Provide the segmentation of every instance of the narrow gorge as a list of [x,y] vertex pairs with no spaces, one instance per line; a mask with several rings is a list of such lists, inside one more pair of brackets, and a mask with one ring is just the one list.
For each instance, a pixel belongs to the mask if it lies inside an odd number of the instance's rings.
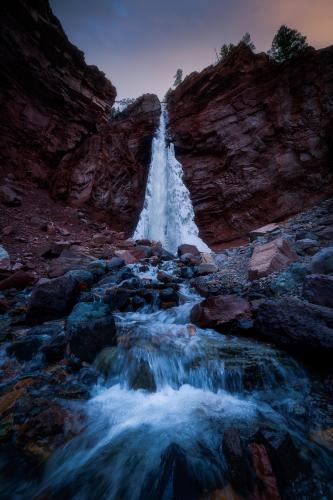
[[[47,0],[5,2],[1,4],[0,160],[0,497],[6,499],[151,500],[328,500],[332,498],[333,436],[333,46],[318,50],[309,47],[291,61],[277,62],[265,53],[256,53],[242,40],[227,57],[198,72],[191,73],[162,99],[150,92],[122,103],[117,102],[115,87],[97,67],[87,65],[82,52],[71,44]],[[124,10],[114,10],[122,21]]]

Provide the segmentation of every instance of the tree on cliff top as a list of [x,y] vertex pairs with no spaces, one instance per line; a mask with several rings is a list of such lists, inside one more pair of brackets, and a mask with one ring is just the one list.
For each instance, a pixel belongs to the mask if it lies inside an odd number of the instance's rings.
[[253,52],[256,48],[253,42],[249,33],[247,32],[242,38],[238,44],[238,45],[235,45],[231,43],[229,44],[225,44],[221,47],[220,52],[218,59],[219,61],[223,61],[232,54],[235,49],[239,46],[240,42],[246,44]]
[[177,68],[176,74],[174,76],[174,82],[173,86],[176,88],[182,81],[183,75],[183,70],[179,68],[178,70]]
[[308,46],[306,40],[306,36],[304,36],[295,29],[290,28],[286,25],[282,25],[274,37],[270,51],[268,53],[272,58],[278,62],[283,62],[291,59],[295,57],[304,51]]

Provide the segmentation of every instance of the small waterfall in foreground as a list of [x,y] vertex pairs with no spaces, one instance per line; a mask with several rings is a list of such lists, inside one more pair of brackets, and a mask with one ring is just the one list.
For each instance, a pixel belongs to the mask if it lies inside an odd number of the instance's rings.
[[196,245],[201,252],[210,252],[209,248],[199,236],[199,230],[194,221],[194,213],[189,192],[182,179],[183,175],[182,167],[176,158],[173,144],[167,145],[166,136],[167,113],[165,104],[162,104],[162,109],[158,131],[152,145],[152,156],[146,189],[144,205],[133,239],[147,239],[160,241],[165,249],[175,254],[179,244],[186,243]]

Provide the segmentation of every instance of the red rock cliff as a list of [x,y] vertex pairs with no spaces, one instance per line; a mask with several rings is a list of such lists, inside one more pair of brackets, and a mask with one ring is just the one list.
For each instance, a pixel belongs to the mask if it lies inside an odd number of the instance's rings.
[[57,18],[53,15],[47,0],[2,0],[0,6],[0,104],[1,108],[0,127],[0,168],[4,172],[13,171],[17,177],[32,176],[47,182],[50,169],[56,165],[65,153],[74,148],[89,134],[96,131],[98,124],[105,122],[108,116],[116,95],[115,88],[95,66],[89,66],[85,63],[83,53],[69,42]]
[[129,237],[135,228],[143,203],[150,160],[152,140],[159,121],[160,111],[160,103],[156,95],[146,94],[138,99],[125,110],[101,128],[99,132],[89,138],[80,146],[63,158],[54,176],[52,193],[54,197],[62,198],[74,206],[81,206],[88,203],[99,209],[105,210],[108,221],[114,229],[124,231]]
[[333,47],[317,51],[310,49],[302,56],[291,62],[280,65],[271,61],[263,54],[255,55],[243,44],[229,60],[188,76],[169,98],[170,132],[171,138],[175,143],[176,153],[184,168],[186,182],[190,191],[201,236],[210,244],[214,245],[242,237],[251,229],[272,221],[282,219],[333,193]]

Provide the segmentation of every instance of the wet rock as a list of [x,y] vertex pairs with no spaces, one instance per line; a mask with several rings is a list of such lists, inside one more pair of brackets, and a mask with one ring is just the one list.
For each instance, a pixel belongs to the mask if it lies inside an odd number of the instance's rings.
[[115,253],[117,257],[118,257],[124,261],[126,265],[135,263],[137,260],[135,256],[128,250],[117,250]]
[[54,337],[42,346],[41,351],[44,355],[46,362],[50,363],[54,363],[64,358],[66,348],[67,344],[67,340],[64,333],[60,333]]
[[152,246],[137,245],[131,249],[131,253],[135,258],[137,261],[151,257],[153,255],[153,251],[151,247]]
[[173,307],[179,304],[179,298],[178,294],[176,290],[172,288],[164,288],[166,289],[160,291],[159,296],[160,300],[160,304],[162,308],[166,308]]
[[60,257],[51,260],[48,266],[48,273],[49,277],[53,278],[61,276],[71,270],[87,269],[90,263],[95,260],[92,256],[81,250],[71,247],[70,249],[66,249],[62,251]]
[[194,255],[190,253],[185,253],[180,256],[180,261],[185,264],[188,265],[196,266],[200,264],[201,262],[201,256]]
[[0,199],[3,204],[10,207],[17,207],[21,205],[22,203],[22,197],[17,194],[16,190],[8,185],[4,185],[0,187]]
[[11,267],[10,258],[8,253],[3,246],[0,245],[0,271],[10,271]]
[[254,488],[254,476],[250,460],[246,453],[246,449],[242,442],[238,429],[232,428],[226,430],[223,437],[222,448],[223,454],[228,467],[230,481],[237,491],[238,491],[245,495],[250,493]]
[[177,500],[184,499],[198,500],[201,492],[195,473],[193,466],[188,459],[184,450],[179,445],[172,443],[167,448],[161,456],[161,460],[159,466],[148,478],[145,482],[141,490],[139,500],[154,500],[158,498]]
[[119,257],[113,257],[108,261],[106,262],[107,270],[110,271],[115,271],[120,269],[125,266],[125,261]]
[[248,301],[235,295],[221,295],[219,296],[212,296],[195,305],[191,312],[191,322],[203,328],[212,328],[221,331],[233,326],[241,326],[240,321],[251,319],[251,312],[250,305]]
[[127,310],[130,305],[131,301],[131,297],[133,297],[136,293],[136,291],[120,287],[115,287],[112,289],[108,290],[104,298],[104,302],[109,305],[112,310],[116,310],[123,311]]
[[255,320],[255,330],[264,338],[272,341],[278,345],[301,354],[312,354],[320,352],[322,356],[321,361],[327,356],[331,355],[333,351],[333,310],[328,308],[302,301],[293,297],[288,297],[284,298],[265,301],[259,305]]
[[194,270],[190,267],[181,267],[180,270],[180,276],[185,279],[192,279],[194,275]]
[[201,263],[203,264],[199,264],[195,269],[195,274],[198,276],[202,276],[218,272],[218,268],[215,264],[211,263]]
[[74,278],[77,282],[78,286],[80,290],[84,290],[91,287],[95,281],[93,273],[87,270],[81,269],[77,269],[79,270],[73,270],[66,273],[66,276],[70,276]]
[[188,244],[183,244],[179,246],[177,252],[179,258],[186,254],[189,254],[193,256],[200,257],[200,253],[196,246]]
[[157,279],[162,282],[165,283],[171,283],[173,282],[175,278],[171,275],[162,270],[159,270],[157,274]]
[[37,353],[42,343],[41,338],[37,337],[27,336],[29,337],[13,341],[7,348],[6,350],[9,355],[15,355],[17,359],[23,361],[27,361],[31,360],[33,356]]
[[311,262],[311,270],[313,274],[333,274],[333,246],[325,248],[320,251],[313,256]]
[[19,270],[4,280],[0,281],[0,290],[4,290],[12,288],[19,289],[23,289],[32,285],[37,281],[37,276],[31,271],[27,271]]
[[105,347],[114,345],[116,341],[116,329],[114,319],[107,304],[97,303],[78,303],[74,308],[67,320],[66,325],[66,338],[74,355],[78,357],[83,361],[92,362],[98,353]]
[[310,275],[306,276],[303,285],[303,297],[310,302],[319,305],[333,308],[333,275]]
[[277,481],[279,487],[282,491],[289,486],[297,477],[307,472],[307,467],[296,448],[292,438],[289,433],[283,430],[263,429],[256,434],[256,442],[264,445],[268,453]]
[[268,275],[275,271],[279,271],[296,260],[297,255],[290,243],[286,239],[278,238],[268,243],[261,245],[255,246],[249,265],[249,278],[252,280],[260,278]]
[[150,368],[149,363],[145,360],[141,359],[138,364],[132,377],[130,383],[130,388],[135,390],[139,389],[143,389],[152,392],[156,392],[156,385],[155,381],[154,376]]
[[255,443],[251,443],[250,448],[252,459],[253,466],[256,474],[257,479],[259,479],[260,483],[260,488],[258,485],[256,488],[259,494],[259,498],[263,498],[269,500],[281,500],[276,478],[274,473],[272,467],[268,453],[264,445]]
[[71,276],[61,276],[61,277],[50,280],[35,287],[30,298],[26,318],[27,324],[36,324],[55,319],[61,318],[70,312],[78,297],[79,291],[77,281]]

